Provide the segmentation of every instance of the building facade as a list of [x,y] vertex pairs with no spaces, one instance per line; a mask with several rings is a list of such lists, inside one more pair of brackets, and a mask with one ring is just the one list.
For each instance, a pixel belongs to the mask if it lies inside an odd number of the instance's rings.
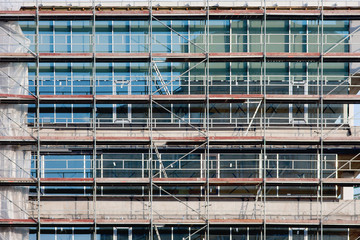
[[47,1],[3,3],[0,13],[0,158],[3,168],[0,177],[0,239],[16,239],[181,240],[319,239],[339,240],[360,239],[360,203],[353,194],[359,184],[360,142],[357,111],[360,52],[360,3],[356,1],[228,1],[109,1],[79,1],[61,2]]

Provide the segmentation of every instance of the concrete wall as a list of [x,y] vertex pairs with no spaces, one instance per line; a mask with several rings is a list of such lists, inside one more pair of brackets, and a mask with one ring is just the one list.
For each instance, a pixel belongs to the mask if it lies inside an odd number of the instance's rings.
[[[286,201],[267,201],[266,206],[266,219],[293,220],[312,220],[317,219],[320,214],[320,203],[316,201],[296,201],[292,200]],[[147,201],[137,199],[132,201],[127,200],[121,201],[102,200],[97,202],[97,218],[102,219],[148,219],[149,210]],[[211,201],[209,208],[211,219],[263,219],[263,203],[252,201],[237,201]],[[154,219],[201,219],[202,215],[206,215],[205,203],[203,200],[195,201],[184,201],[183,203],[176,201],[157,200],[153,202]],[[93,201],[41,201],[41,217],[46,218],[60,218],[85,219],[93,217]],[[360,200],[341,200],[337,201],[323,202],[323,214],[325,220],[356,220],[360,214]],[[36,216],[36,204],[32,204],[32,209]]]

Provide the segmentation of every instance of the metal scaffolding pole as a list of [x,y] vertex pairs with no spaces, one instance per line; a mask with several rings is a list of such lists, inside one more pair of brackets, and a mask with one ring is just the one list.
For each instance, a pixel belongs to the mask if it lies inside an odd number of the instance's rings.
[[93,57],[92,66],[92,83],[93,105],[92,111],[93,117],[92,119],[93,123],[92,129],[93,135],[92,170],[93,180],[94,181],[92,190],[93,196],[93,217],[94,221],[93,228],[93,240],[97,240],[97,180],[96,182],[97,176],[96,166],[97,162],[97,131],[96,100],[97,91],[96,90],[96,56],[95,58],[96,52],[96,11],[95,0],[92,0],[92,33],[91,37],[92,45],[92,53]]
[[155,228],[153,216],[154,212],[153,207],[153,193],[154,189],[153,178],[153,164],[155,163],[153,158],[154,156],[154,150],[153,127],[153,89],[152,91],[153,85],[153,71],[153,67],[154,62],[152,53],[153,27],[153,11],[152,13],[153,2],[152,0],[148,0],[149,19],[148,40],[149,48],[148,46],[149,57],[150,59],[148,69],[148,76],[149,98],[150,98],[149,103],[150,104],[148,117],[149,121],[149,132],[150,136],[149,155],[149,201],[148,206],[150,226],[149,233],[150,240],[154,240],[154,226]]
[[40,61],[39,56],[40,49],[39,39],[40,41],[39,30],[39,4],[38,0],[36,0],[36,4],[35,33],[35,38],[36,66],[35,84],[36,90],[36,120],[37,136],[36,167],[36,172],[37,184],[36,188],[37,192],[37,208],[38,206],[37,215],[37,240],[41,240],[41,206],[40,202],[41,192],[41,185],[40,181],[41,173],[41,161],[40,148],[41,144],[40,139],[40,91],[39,70],[40,66],[39,65]]
[[210,112],[209,114],[210,108],[209,93],[210,87],[209,89],[210,77],[210,63],[209,59],[210,47],[210,22],[209,13],[210,9],[209,0],[206,0],[206,19],[205,23],[206,41],[206,59],[205,68],[206,90],[205,88],[206,96],[206,112],[205,116],[206,128],[206,151],[205,155],[206,161],[206,192],[205,190],[206,196],[206,240],[210,240],[210,224],[209,220],[210,192],[209,176],[210,174],[210,155],[209,157],[210,151],[209,133],[210,127]]
[[[317,52],[321,52],[321,43],[322,41],[321,36],[322,38],[321,31],[321,25],[320,20],[321,22],[321,17],[318,17],[316,21],[317,25]],[[317,220],[318,218],[321,222],[321,209],[322,205],[321,198],[321,186],[319,183],[317,186],[317,193],[316,200],[318,207],[319,205],[319,210],[316,212],[317,216]],[[317,160],[317,178],[321,178],[321,148],[320,144],[316,144]],[[322,124],[320,121],[319,116],[321,113],[321,105],[320,101],[317,101],[316,106],[316,128],[320,133],[321,134],[321,128]],[[320,70],[321,72],[320,66],[321,58],[320,60],[317,64],[316,93],[320,96],[321,89],[320,89],[322,78],[318,75],[321,75]],[[321,226],[318,227],[321,227],[317,229],[317,239],[322,239],[322,230]],[[321,4],[319,0],[317,8],[321,11]]]
[[267,78],[266,80],[267,74],[267,57],[266,59],[267,51],[267,43],[266,45],[267,39],[267,17],[266,0],[264,0],[263,4],[264,12],[262,28],[263,32],[263,55],[262,72],[261,70],[262,76],[262,82],[263,86],[262,87],[263,95],[264,97],[262,102],[263,106],[263,116],[262,114],[263,120],[263,150],[262,148],[263,154],[262,156],[263,160],[263,192],[262,190],[263,196],[263,239],[266,240],[267,231],[266,208],[267,187],[266,176],[267,173],[266,168],[267,164],[266,143],[266,128],[267,124],[266,113],[267,109],[266,105],[267,99],[266,94],[267,87],[266,89],[267,82]]
[[323,188],[323,174],[324,174],[323,170],[325,162],[324,161],[324,148],[323,150],[324,142],[324,97],[323,99],[324,93],[324,12],[324,0],[321,0],[321,7],[320,11],[321,11],[320,15],[321,21],[321,46],[320,73],[320,119],[321,117],[320,124],[321,129],[320,134],[321,134],[320,139],[320,206],[320,239],[322,240],[324,239],[323,218],[323,193],[324,195]]

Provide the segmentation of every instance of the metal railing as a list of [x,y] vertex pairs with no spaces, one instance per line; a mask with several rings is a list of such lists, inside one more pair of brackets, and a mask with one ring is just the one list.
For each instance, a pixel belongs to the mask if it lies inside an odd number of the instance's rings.
[[[261,84],[265,85],[268,94],[305,95],[317,94],[321,86],[324,85],[324,94],[348,94],[350,89],[354,89],[354,93],[360,86],[353,81],[357,76],[332,75],[324,76],[322,84],[319,76],[315,75],[284,75],[267,75],[265,78],[259,75],[253,75],[249,76],[245,74],[212,75],[207,78],[203,75],[194,75],[190,74],[179,77],[178,73],[164,71],[160,70],[162,73],[163,82],[167,84],[167,88],[170,94],[204,94],[206,81],[209,81],[209,88],[210,94],[222,93],[223,94],[258,94],[260,91]],[[62,76],[55,72],[54,74],[42,75],[39,80],[39,84],[35,85],[35,80],[33,76],[29,75],[29,85],[23,86],[33,93],[38,86],[40,94],[49,95],[90,95],[94,91],[99,95],[141,95],[148,94],[149,84],[149,76],[144,75],[140,76],[134,74],[124,75],[120,75],[114,72],[110,72],[108,76],[98,76],[95,80],[95,90],[91,88],[92,76]],[[156,90],[164,85],[158,81],[151,83],[156,96],[164,93]],[[154,77],[155,81],[158,78]]]
[[[95,38],[96,53],[147,53],[149,45],[147,36],[146,34],[132,33],[127,32],[123,33],[114,33],[103,32],[99,25]],[[88,53],[92,52],[92,34],[72,32],[66,33],[55,33],[49,34],[40,32],[39,36],[40,52],[49,53]],[[290,33],[270,33],[266,35],[266,41],[268,52],[315,53],[319,52],[321,39],[319,34],[315,32],[306,34],[300,33]],[[209,42],[210,52],[263,52],[264,36],[260,34],[252,34],[244,33],[242,34],[228,33],[225,29],[223,34],[215,33],[209,35]],[[168,33],[153,33],[151,46],[154,53],[202,53],[201,49],[205,47],[204,37],[203,33],[190,34],[186,33],[181,37],[169,31]],[[360,32],[355,33],[348,39],[341,41],[350,34],[345,33],[328,33],[323,36],[324,51],[331,50],[330,52],[348,52],[350,48],[355,49],[360,47],[359,43],[350,40],[352,37],[360,35]],[[36,44],[34,33],[24,35],[31,40],[30,50],[34,52]],[[193,42],[201,48],[190,44],[182,37],[185,37]],[[3,46],[9,47],[9,43],[0,43],[0,47]],[[18,43],[11,43],[15,46]]]

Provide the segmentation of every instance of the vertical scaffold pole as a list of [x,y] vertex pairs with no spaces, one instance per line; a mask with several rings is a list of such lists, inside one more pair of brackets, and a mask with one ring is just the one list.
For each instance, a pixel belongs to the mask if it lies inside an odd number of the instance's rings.
[[96,240],[97,236],[97,192],[96,169],[97,147],[96,124],[97,126],[96,109],[96,11],[95,0],[92,0],[92,37],[91,35],[92,41],[92,77],[92,83],[93,105],[92,111],[93,117],[93,151],[92,164],[93,186],[92,190],[93,194],[93,216],[94,220],[93,229],[93,240]]
[[36,73],[35,77],[36,97],[36,117],[37,139],[37,143],[36,162],[36,166],[37,188],[37,208],[38,206],[37,213],[37,240],[41,240],[41,221],[40,223],[41,217],[40,218],[41,211],[40,207],[41,187],[40,179],[41,175],[41,163],[40,146],[41,142],[40,141],[40,101],[39,94],[40,96],[39,86],[40,88],[39,73],[39,19],[39,4],[38,0],[36,0],[36,6],[35,29],[35,40],[36,46],[35,44],[36,60]]
[[149,213],[150,228],[149,230],[150,240],[154,240],[154,231],[153,210],[153,162],[154,164],[153,158],[154,152],[153,129],[153,92],[152,88],[153,88],[152,81],[153,76],[152,72],[153,66],[152,45],[152,41],[153,35],[152,37],[153,19],[152,7],[153,3],[152,0],[148,0],[149,19],[148,40],[149,63],[148,70],[148,74],[149,100],[149,118],[148,116],[149,122],[149,133],[150,135],[149,156],[149,199],[148,203]]
[[324,17],[323,13],[324,7],[324,2],[325,1],[321,0],[321,38],[320,42],[321,46],[320,52],[321,51],[320,57],[321,55],[320,62],[320,118],[321,116],[320,123],[321,130],[320,145],[320,206],[320,239],[322,240],[324,239],[323,230],[323,180],[322,182],[323,176],[324,154],[323,150],[324,132],[323,130],[324,126],[324,103],[323,99],[324,91],[324,85],[323,87],[324,81],[324,42],[323,44],[324,38]]
[[262,157],[263,159],[263,180],[264,178],[263,185],[263,230],[264,236],[263,234],[263,239],[266,239],[267,232],[265,231],[267,230],[266,225],[267,224],[266,217],[266,192],[267,188],[266,183],[266,166],[267,162],[266,145],[266,126],[267,122],[266,115],[266,93],[267,87],[266,89],[267,75],[267,59],[266,57],[267,47],[266,43],[267,39],[267,17],[266,0],[264,0],[263,5],[263,10],[264,8],[263,15],[263,63],[262,67],[263,91],[263,142],[263,153]]
[[210,111],[209,92],[210,70],[210,63],[209,58],[210,48],[209,43],[210,45],[210,22],[209,11],[210,9],[209,0],[207,0],[206,3],[206,19],[205,23],[206,39],[206,59],[205,66],[206,66],[205,70],[206,78],[205,76],[206,82],[205,90],[206,92],[206,113],[205,118],[206,125],[205,129],[206,133],[206,151],[205,155],[206,161],[206,196],[206,204],[205,202],[206,208],[206,240],[210,240],[210,224],[209,220],[210,216],[209,210],[210,198],[210,186],[209,182],[210,168],[210,159],[209,152],[210,154],[209,143],[209,127],[210,121],[209,116],[210,118],[209,109]]

